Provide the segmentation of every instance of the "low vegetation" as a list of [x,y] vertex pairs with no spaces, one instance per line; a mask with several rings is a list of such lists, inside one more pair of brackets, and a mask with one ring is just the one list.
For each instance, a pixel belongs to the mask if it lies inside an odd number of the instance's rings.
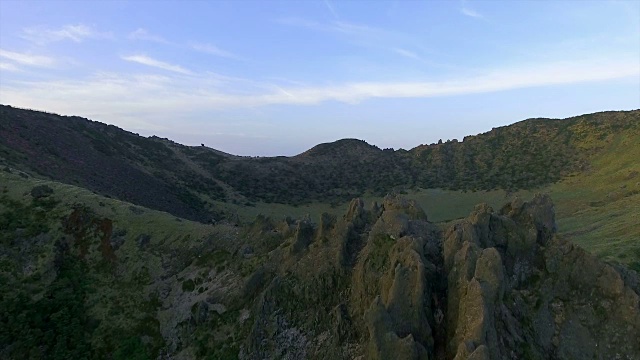
[[[67,117],[1,106],[0,136],[0,359],[154,359],[170,357],[220,359],[284,358],[450,358],[492,352],[494,357],[545,358],[603,358],[640,355],[635,339],[640,332],[637,272],[640,268],[640,163],[640,111],[599,113],[562,120],[533,119],[457,141],[421,146],[408,151],[381,150],[362,141],[349,139],[317,146],[295,158],[239,158],[204,147],[186,147],[161,138],[144,138],[114,127],[75,117]],[[491,309],[496,318],[477,314],[475,309]],[[468,327],[458,325],[458,319],[474,319]],[[343,201],[356,196],[364,201]]]

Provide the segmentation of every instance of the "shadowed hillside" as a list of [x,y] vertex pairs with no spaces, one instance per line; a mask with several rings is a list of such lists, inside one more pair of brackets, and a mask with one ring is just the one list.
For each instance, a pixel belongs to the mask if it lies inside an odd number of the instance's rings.
[[383,150],[359,140],[349,139],[319,145],[297,156],[253,158],[230,156],[206,147],[189,147],[155,137],[145,138],[115,127],[88,120],[2,106],[0,110],[0,158],[8,165],[52,179],[85,187],[99,193],[192,219],[202,221],[229,216],[220,212],[216,202],[245,205],[261,202],[297,205],[315,201],[337,204],[368,192],[383,195],[395,188],[438,188],[454,190],[535,189],[574,174],[589,171],[591,158],[603,150],[610,139],[622,133],[637,134],[640,126],[640,111],[606,112],[580,116],[563,120],[531,119],[475,136],[468,136],[462,142],[448,141],[440,144],[422,145],[408,151],[387,149]]
[[224,190],[207,174],[203,174],[196,164],[216,164],[224,157],[206,149],[192,149],[157,138],[145,138],[112,126],[77,117],[68,117],[33,111],[21,110],[3,106],[0,111],[0,155],[9,165],[52,179],[81,186],[99,193],[152,208],[169,212],[182,217],[204,221],[214,216],[200,197],[201,192],[212,198],[224,199]]

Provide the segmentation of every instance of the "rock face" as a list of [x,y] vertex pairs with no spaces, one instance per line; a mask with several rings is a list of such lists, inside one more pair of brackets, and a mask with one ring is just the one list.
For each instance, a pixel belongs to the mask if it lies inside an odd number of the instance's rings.
[[[23,323],[13,312],[27,316],[33,306],[47,304],[48,295],[26,304],[26,290],[38,289],[36,280],[42,278],[41,293],[76,294],[71,304],[83,304],[79,317],[87,319],[85,327],[76,327],[79,335],[94,324],[90,348],[98,358],[213,359],[374,359],[444,360],[481,359],[640,359],[640,283],[636,271],[607,265],[568,241],[557,236],[553,204],[547,196],[536,196],[530,203],[515,199],[497,212],[485,204],[477,205],[468,217],[446,227],[431,223],[415,201],[391,194],[380,204],[368,208],[360,198],[352,201],[344,217],[323,215],[316,226],[310,219],[273,221],[261,215],[250,227],[216,224],[205,239],[160,237],[158,231],[151,234],[98,215],[87,207],[77,206],[61,220],[51,215],[57,226],[21,228],[18,221],[10,231],[0,232],[0,260],[14,262],[14,272],[0,274],[12,281],[0,298],[4,311],[0,313],[0,359],[26,359],[35,345],[16,350],[17,336],[39,322],[48,328],[52,326],[37,319]],[[138,342],[137,352],[115,357],[113,349],[124,343]],[[33,198],[34,208],[48,205],[55,194]],[[35,209],[27,208],[11,218],[41,217]],[[92,287],[74,289],[70,280]],[[69,264],[76,264],[78,270],[69,277]],[[21,297],[11,297],[14,287],[21,289]],[[46,231],[59,228],[61,234]]]
[[429,316],[432,312],[430,299],[432,280],[435,274],[435,265],[426,259],[425,242],[434,240],[414,230],[415,223],[427,218],[422,211],[414,211],[416,203],[389,196],[383,204],[383,210],[369,234],[369,240],[362,253],[354,274],[354,283],[364,279],[363,286],[353,286],[356,303],[363,305],[370,304],[364,315],[369,334],[368,356],[373,359],[385,359],[396,356],[402,356],[408,359],[427,359],[429,351],[433,346],[433,339]]
[[448,230],[445,236],[444,250],[448,284],[447,343],[447,358],[464,359],[632,359],[640,356],[640,314],[638,293],[625,285],[622,277],[614,268],[601,262],[573,244],[556,236],[553,207],[548,197],[537,196],[529,204],[515,200],[497,213],[487,206],[479,205],[470,216]]
[[[387,197],[382,205],[368,211],[361,200],[354,200],[342,220],[324,216],[320,227],[298,225],[286,255],[278,272],[255,304],[256,321],[240,357],[246,359],[285,358],[338,359],[633,359],[640,357],[640,313],[636,274],[627,270],[618,271],[557,236],[553,205],[547,196],[538,196],[526,203],[516,199],[497,212],[482,203],[468,217],[442,231],[430,222],[415,202],[393,195]],[[311,242],[312,238],[324,240]]]

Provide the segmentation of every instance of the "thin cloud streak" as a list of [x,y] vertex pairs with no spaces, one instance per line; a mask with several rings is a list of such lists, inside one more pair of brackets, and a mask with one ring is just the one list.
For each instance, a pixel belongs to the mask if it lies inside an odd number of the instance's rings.
[[460,11],[463,15],[474,18],[479,19],[485,19],[484,15],[473,9],[468,6],[468,1],[466,0],[461,0],[461,4]]
[[277,23],[282,25],[305,28],[310,30],[326,32],[339,33],[355,36],[372,37],[382,35],[388,35],[393,33],[382,29],[372,27],[365,25],[348,22],[347,21],[335,20],[330,22],[324,23],[297,17],[286,17],[273,20]]
[[433,68],[448,69],[454,71],[462,71],[461,67],[451,64],[436,62],[419,55],[412,51],[402,48],[395,47],[388,50],[403,57],[414,60],[418,62]]
[[394,48],[390,50],[392,51],[404,57],[405,57],[417,60],[422,60],[418,55],[408,50],[400,48]]
[[106,32],[100,32],[89,26],[82,24],[78,24],[74,25],[66,25],[59,29],[52,29],[40,27],[25,28],[21,37],[36,44],[43,45],[48,43],[66,40],[70,40],[74,42],[79,43],[87,39],[98,39],[103,38],[108,39],[113,38],[113,34]]
[[334,19],[339,20],[339,17],[335,9],[331,3],[330,4],[329,0],[323,0],[324,3],[327,8],[332,15]]
[[277,94],[265,95],[259,99],[266,104],[277,103],[315,104],[325,101],[332,100],[355,104],[370,98],[424,98],[440,96],[450,96],[494,92],[522,88],[568,84],[596,81],[601,81],[640,76],[640,69],[634,61],[612,63],[583,63],[565,62],[525,68],[509,69],[495,71],[472,78],[432,82],[366,82],[347,84],[336,87],[283,89],[292,96],[283,97]]
[[193,74],[190,70],[186,69],[181,66],[171,64],[154,59],[149,57],[145,55],[133,55],[131,56],[124,56],[120,58],[124,60],[137,63],[144,65],[161,69],[182,74],[189,75]]
[[220,57],[238,60],[245,60],[237,55],[231,52],[221,49],[216,46],[211,44],[195,43],[190,43],[190,47],[194,50],[204,53]]
[[480,19],[483,19],[484,17],[483,15],[476,11],[467,7],[462,7],[460,11],[461,11],[461,13],[467,16]]
[[336,20],[328,22],[319,22],[297,17],[288,17],[273,20],[278,24],[288,26],[296,27],[324,33],[331,34],[356,46],[361,47],[381,50],[385,52],[391,50],[401,55],[412,57],[408,54],[418,55],[404,49],[409,48],[421,48],[424,52],[424,41],[406,33],[342,20]]
[[10,63],[0,62],[0,71],[17,72],[21,70],[16,66],[15,65]]
[[[375,98],[423,98],[488,93],[523,88],[559,85],[640,77],[640,70],[634,60],[615,62],[563,62],[491,71],[474,77],[435,81],[409,82],[359,82],[327,87],[285,87],[274,85],[269,90],[254,88],[252,93],[229,93],[227,84],[221,84],[214,78],[206,74],[190,77],[148,75],[129,76],[122,74],[103,74],[84,81],[56,81],[3,83],[0,87],[0,95],[4,103],[20,106],[40,108],[58,112],[78,114],[88,116],[97,113],[106,120],[113,121],[118,119],[113,113],[115,103],[119,113],[150,120],[157,116],[184,113],[184,108],[193,111],[212,111],[224,109],[255,107],[271,105],[314,105],[328,101],[336,101],[353,104]],[[157,67],[176,66],[160,63],[150,62]],[[142,57],[132,61],[149,62],[149,58]],[[78,101],[69,102],[70,97]]]
[[55,62],[53,58],[45,56],[14,52],[0,49],[0,58],[4,58],[17,63],[24,65],[36,67],[49,67],[53,66]]
[[169,44],[170,42],[158,35],[153,34],[143,28],[139,28],[129,34],[128,37],[131,40],[138,40],[147,41],[165,44]]

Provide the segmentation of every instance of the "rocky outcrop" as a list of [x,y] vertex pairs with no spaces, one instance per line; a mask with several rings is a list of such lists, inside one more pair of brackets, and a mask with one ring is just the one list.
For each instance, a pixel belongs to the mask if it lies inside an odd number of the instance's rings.
[[[255,323],[247,344],[242,353],[245,359],[283,358],[336,359],[575,359],[579,358],[630,359],[640,356],[640,314],[636,275],[633,271],[609,266],[557,235],[553,205],[548,196],[538,196],[526,203],[517,198],[496,212],[485,204],[477,205],[470,215],[442,232],[427,217],[415,202],[391,194],[379,205],[367,210],[360,199],[353,200],[342,220],[325,215],[317,228],[306,221],[297,222],[275,277],[257,297]],[[330,260],[337,254],[337,261]]]
[[308,247],[314,239],[314,227],[309,218],[305,218],[297,222],[294,233],[294,240],[291,246],[290,251],[291,254],[298,254]]
[[429,231],[429,227],[435,227],[426,222],[426,216],[416,203],[392,194],[386,198],[380,209],[375,209],[379,214],[368,235],[366,244],[360,254],[354,269],[351,288],[351,310],[355,317],[362,318],[368,333],[367,357],[374,359],[385,359],[401,356],[408,359],[427,359],[434,351],[432,295],[438,291],[438,268],[429,258],[427,252],[439,239]]
[[631,359],[640,356],[640,314],[638,293],[628,286],[617,271],[571,243],[555,235],[556,228],[552,203],[547,196],[536,196],[530,203],[515,200],[496,213],[486,205],[478,205],[470,216],[448,230],[444,244],[444,257],[448,283],[447,332],[449,336],[447,344],[447,357],[458,359],[575,359],[579,358],[616,359]]
[[[89,316],[101,320],[92,340],[131,335],[160,355],[156,358],[189,359],[197,358],[282,359],[413,359],[417,360],[484,359],[640,359],[640,306],[638,273],[604,263],[556,234],[555,213],[549,196],[537,196],[527,202],[515,199],[497,211],[484,204],[477,205],[469,216],[444,229],[430,222],[415,201],[389,194],[380,205],[366,206],[360,198],[352,201],[344,217],[323,214],[317,226],[310,219],[273,221],[261,215],[245,229],[217,223],[206,238],[166,237],[126,228],[126,223],[105,218],[79,205],[64,218],[55,220],[61,234],[40,233],[44,227],[11,229],[0,247],[0,255],[15,262],[15,285],[27,284],[41,274],[44,284],[63,274],[70,258],[85,267],[92,291],[86,293]],[[106,358],[119,337],[100,346]],[[34,206],[44,206],[46,197],[35,198]],[[16,298],[11,307],[23,300]]]

